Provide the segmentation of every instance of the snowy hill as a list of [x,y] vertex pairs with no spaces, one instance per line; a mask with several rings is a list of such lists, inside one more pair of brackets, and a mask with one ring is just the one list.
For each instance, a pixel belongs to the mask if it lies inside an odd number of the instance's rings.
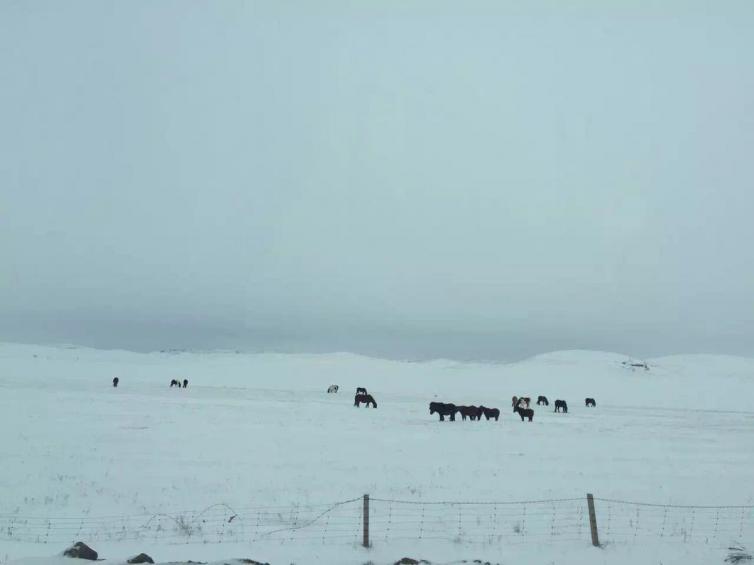
[[[754,410],[748,402],[754,392],[754,359],[704,355],[674,356],[647,360],[651,370],[627,371],[621,354],[581,351],[554,352],[511,364],[473,364],[445,360],[419,363],[380,360],[349,354],[306,355],[172,352],[143,354],[80,348],[1,344],[0,349],[0,443],[3,447],[0,481],[4,515],[58,517],[147,515],[205,508],[222,503],[230,506],[320,504],[362,496],[419,501],[511,501],[583,497],[587,491],[604,498],[679,504],[754,504],[750,475],[754,458]],[[428,413],[428,403],[434,400],[499,407],[500,422],[440,422]],[[550,408],[536,408],[533,423],[523,423],[510,410],[511,395],[548,396]],[[9,556],[45,554],[37,545],[5,538],[0,541]],[[366,386],[380,404],[377,410],[352,407],[355,387]],[[568,400],[569,414],[554,414],[551,405],[556,398]],[[171,378],[190,380],[187,390],[168,387]],[[142,546],[110,544],[124,554]],[[584,408],[586,396],[597,399],[597,409]],[[325,394],[329,384],[340,384],[340,394]],[[121,383],[116,390],[110,382],[117,375]]]

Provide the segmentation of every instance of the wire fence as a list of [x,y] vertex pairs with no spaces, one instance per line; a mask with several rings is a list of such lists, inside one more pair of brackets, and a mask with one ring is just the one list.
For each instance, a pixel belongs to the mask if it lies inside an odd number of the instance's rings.
[[381,499],[370,499],[370,539],[375,543],[396,540],[447,540],[470,543],[508,544],[535,539],[549,539],[553,541],[570,541],[587,539],[589,530],[585,499],[572,499],[508,502],[416,502]]
[[66,543],[77,540],[96,542],[101,541],[129,541],[138,540],[171,543],[215,543],[248,542],[266,540],[297,541],[360,540],[362,519],[361,497],[332,504],[312,505],[262,506],[234,508],[224,504],[213,505],[200,511],[192,511],[124,516],[109,516],[78,518],[58,517],[25,517],[14,515],[0,515],[0,539],[36,543]]
[[172,544],[199,543],[244,543],[274,540],[284,543],[385,544],[398,540],[442,540],[460,543],[505,545],[533,542],[589,542],[593,525],[602,543],[640,543],[650,540],[685,543],[729,543],[754,538],[754,506],[677,506],[594,498],[594,511],[591,515],[587,498],[492,502],[430,502],[372,498],[365,496],[329,504],[315,505],[260,506],[233,508],[225,504],[217,504],[202,510],[146,515],[83,517],[47,517],[0,514],[0,540],[61,545],[80,540],[89,543],[105,541],[150,541]]
[[601,533],[607,540],[619,542],[641,541],[651,539],[687,543],[699,543],[730,542],[754,537],[754,506],[683,506],[633,502],[609,499],[595,498],[596,511]]

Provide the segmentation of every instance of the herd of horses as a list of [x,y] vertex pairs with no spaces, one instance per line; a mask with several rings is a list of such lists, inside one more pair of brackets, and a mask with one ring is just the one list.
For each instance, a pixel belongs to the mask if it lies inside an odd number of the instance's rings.
[[[478,406],[457,405],[453,403],[435,402],[429,402],[429,415],[439,414],[439,421],[445,421],[446,416],[451,421],[455,421],[456,414],[460,414],[462,420],[480,421],[484,415],[487,421],[493,419],[498,422],[500,410],[496,408],[489,408],[482,405]],[[529,423],[533,421],[534,411],[530,406],[531,397],[524,397],[512,396],[512,402],[513,412],[519,415],[522,422],[528,419]],[[354,399],[354,406],[359,407],[363,404],[377,408],[377,404],[372,395],[363,387],[357,387]],[[556,399],[554,405],[556,413],[568,413],[567,401],[561,399]],[[546,396],[538,396],[537,405],[549,406],[549,402]],[[585,407],[596,407],[596,400],[588,396],[585,400]],[[326,393],[337,393],[339,389],[338,385],[330,385]]]
[[[460,414],[463,421],[467,419],[480,421],[483,415],[487,420],[499,420],[500,410],[496,408],[489,408],[482,405],[478,406],[457,405],[453,403],[429,402],[429,415],[438,414],[440,421],[444,421],[447,415],[450,421],[455,421],[456,414]],[[512,401],[513,412],[519,414],[522,422],[528,419],[529,423],[533,421],[534,411],[530,408],[531,398],[513,396]],[[369,407],[377,408],[377,404],[373,396],[363,387],[357,387],[354,399],[354,407],[360,407],[362,403]],[[555,412],[568,413],[568,407],[565,400],[557,399],[555,403]],[[170,382],[170,387],[187,388],[189,379],[179,380],[173,378]],[[539,396],[536,403],[539,406],[549,406],[549,400],[544,396]],[[596,401],[589,396],[585,401],[585,407],[596,407]],[[330,385],[326,393],[337,393],[339,389],[338,385]],[[120,379],[116,376],[111,383],[117,388]]]
[[[456,414],[460,414],[463,420],[469,418],[472,420],[481,420],[482,414],[489,420],[494,417],[497,422],[500,412],[497,408],[487,408],[483,406],[460,406],[453,403],[434,402],[430,402],[429,407],[429,415],[438,414],[440,421],[444,421],[447,416],[450,421],[455,421]],[[531,401],[531,397],[520,397],[514,396],[512,399],[513,412],[519,415],[522,422],[526,420],[533,422],[534,410],[530,407]],[[555,400],[555,412],[567,413],[568,409],[566,400]],[[539,396],[537,400],[537,405],[549,406],[549,400],[544,396]],[[585,398],[585,407],[596,407],[596,401],[592,398]]]
[[[500,414],[500,410],[496,408],[489,408],[482,405],[478,406],[457,405],[453,403],[429,402],[429,415],[439,414],[439,421],[445,421],[446,416],[451,421],[455,421],[456,414],[460,414],[463,421],[467,419],[480,421],[483,415],[488,421],[492,419],[498,421]],[[534,411],[530,406],[531,398],[512,396],[513,413],[518,413],[522,422],[528,419],[529,423],[533,421]],[[369,407],[377,408],[377,404],[373,396],[363,387],[357,387],[354,399],[354,407],[360,407],[362,403]],[[554,412],[568,413],[568,408],[566,400],[556,399]],[[179,380],[173,378],[170,382],[170,387],[187,388],[189,379]],[[549,406],[549,400],[544,396],[538,396],[537,405]],[[596,407],[596,400],[588,396],[585,400],[585,407]],[[337,393],[339,389],[338,385],[330,385],[326,393]],[[116,376],[111,383],[117,388],[120,379]]]
[[470,406],[458,405],[451,403],[431,402],[429,406],[430,410],[430,415],[437,413],[442,422],[447,415],[451,421],[455,421],[456,414],[460,414],[463,420],[469,419],[472,420],[481,420],[483,415],[487,420],[494,418],[496,422],[500,415],[500,410],[496,408],[490,408],[483,406]]

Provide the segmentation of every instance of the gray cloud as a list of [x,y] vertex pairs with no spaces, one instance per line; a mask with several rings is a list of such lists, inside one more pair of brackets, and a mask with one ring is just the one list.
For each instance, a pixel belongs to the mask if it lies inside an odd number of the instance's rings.
[[445,357],[507,359],[558,348],[603,348],[639,355],[697,351],[754,354],[754,275],[749,248],[753,235],[754,59],[754,9],[750,2],[593,5],[416,2],[398,5],[258,3],[228,1],[211,3],[4,2],[0,7],[0,314],[0,340],[69,341],[98,346],[141,349],[221,347],[317,351],[342,349],[401,358]]

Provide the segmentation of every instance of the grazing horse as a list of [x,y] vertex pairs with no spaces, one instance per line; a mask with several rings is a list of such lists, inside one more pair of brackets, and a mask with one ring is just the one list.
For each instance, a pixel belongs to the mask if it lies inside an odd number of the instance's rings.
[[[479,409],[488,421],[493,417],[497,422],[500,414],[500,410],[496,408],[488,408],[480,405]],[[481,414],[479,418],[481,420]]]
[[588,407],[596,407],[596,401],[592,398],[586,398],[585,401],[585,406]]
[[527,408],[522,408],[517,406],[514,411],[518,413],[521,418],[522,423],[527,417],[530,423],[532,422],[534,413],[533,409]]
[[372,395],[368,394],[356,394],[354,401],[354,406],[359,407],[363,403],[367,405],[368,408],[371,403],[373,408],[377,408],[377,404]]
[[458,407],[451,403],[430,402],[429,409],[430,416],[435,413],[439,414],[440,421],[444,421],[444,417],[449,416],[450,421],[455,421],[455,415],[458,410]]
[[549,404],[548,399],[544,396],[538,396],[537,405],[542,405],[549,406]]
[[481,414],[479,408],[475,406],[457,406],[456,408],[461,415],[464,422],[468,416],[472,421],[480,418]]
[[176,379],[172,379],[170,383],[170,387],[178,386],[180,389],[180,383]]
[[367,389],[362,387],[357,387],[356,392],[356,394],[364,394],[364,395],[368,394]]
[[118,377],[114,377],[112,383],[113,383],[113,387],[115,387],[117,388],[119,382],[119,378]]
[[555,412],[560,412],[567,413],[568,409],[566,401],[562,400],[556,400],[555,403]]
[[330,385],[327,390],[327,393],[337,393],[339,388],[338,385]]
[[184,379],[183,382],[183,387],[184,389],[187,388],[189,382],[188,379]]

